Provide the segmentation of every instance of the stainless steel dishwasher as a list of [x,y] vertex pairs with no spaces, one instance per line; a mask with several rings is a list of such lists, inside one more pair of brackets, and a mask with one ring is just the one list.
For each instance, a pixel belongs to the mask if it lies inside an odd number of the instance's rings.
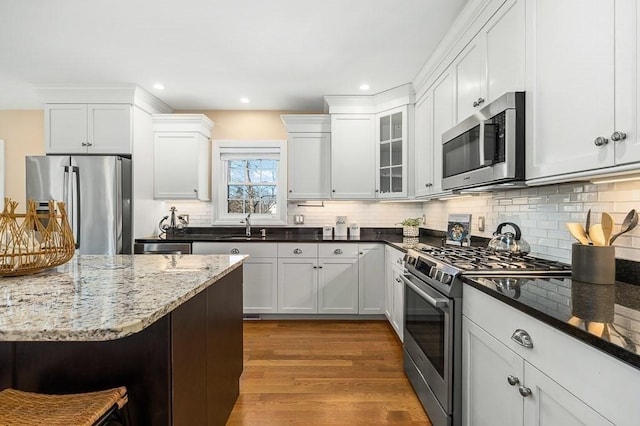
[[191,254],[191,243],[187,242],[180,243],[172,242],[156,242],[150,243],[134,243],[134,254]]

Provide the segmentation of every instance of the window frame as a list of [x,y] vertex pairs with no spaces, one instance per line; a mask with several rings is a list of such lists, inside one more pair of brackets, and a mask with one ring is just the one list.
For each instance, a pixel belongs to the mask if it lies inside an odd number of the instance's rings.
[[286,140],[214,140],[212,152],[212,189],[213,194],[212,225],[240,226],[245,218],[245,214],[227,212],[228,203],[227,194],[227,170],[222,156],[228,153],[232,155],[235,148],[239,154],[255,153],[257,159],[261,152],[271,151],[269,155],[277,154],[278,158],[277,201],[278,211],[276,215],[256,214],[251,213],[251,225],[287,225],[287,145]]

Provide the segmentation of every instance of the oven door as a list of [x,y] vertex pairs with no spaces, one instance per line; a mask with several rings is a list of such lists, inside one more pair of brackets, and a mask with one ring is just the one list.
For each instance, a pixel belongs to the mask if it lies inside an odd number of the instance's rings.
[[400,276],[405,284],[405,301],[404,318],[405,322],[404,339],[405,349],[439,403],[446,415],[451,415],[453,408],[452,396],[453,362],[453,339],[454,299],[449,299],[413,275],[408,274]]

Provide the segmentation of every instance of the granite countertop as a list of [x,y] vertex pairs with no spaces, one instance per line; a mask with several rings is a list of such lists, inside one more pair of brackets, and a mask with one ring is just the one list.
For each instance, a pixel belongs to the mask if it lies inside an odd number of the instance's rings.
[[0,278],[0,341],[98,341],[118,339],[140,331],[168,313],[233,270],[241,266],[247,255],[132,255],[100,256],[76,255],[70,262],[38,274],[16,277]]
[[569,277],[561,278],[479,278],[465,277],[464,282],[543,322],[603,351],[635,367],[640,369],[640,286],[619,281],[614,285],[591,284],[573,280]]

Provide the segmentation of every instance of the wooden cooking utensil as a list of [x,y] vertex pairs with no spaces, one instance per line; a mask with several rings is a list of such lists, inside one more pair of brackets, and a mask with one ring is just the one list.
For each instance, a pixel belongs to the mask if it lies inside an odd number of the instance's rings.
[[609,213],[603,212],[601,219],[601,223],[605,244],[605,245],[609,245],[612,232],[613,228],[613,218]]
[[582,224],[580,223],[565,223],[569,231],[574,238],[584,245],[588,245],[589,242]]
[[595,224],[590,227],[589,231],[589,235],[594,245],[599,246],[604,246],[609,244],[605,239],[603,229],[601,224]]

